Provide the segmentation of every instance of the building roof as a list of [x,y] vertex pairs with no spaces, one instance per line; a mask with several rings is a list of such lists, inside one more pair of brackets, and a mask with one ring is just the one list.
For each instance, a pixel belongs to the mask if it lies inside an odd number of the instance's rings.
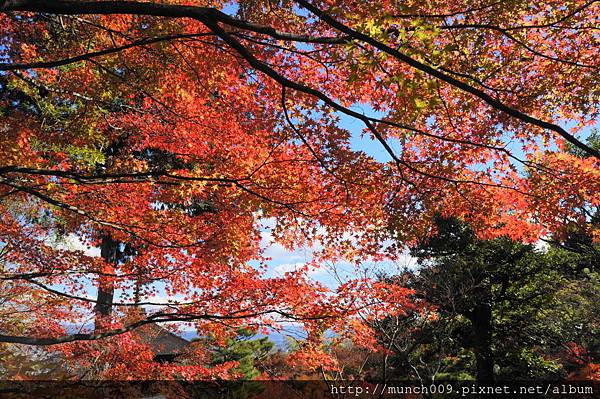
[[156,324],[148,324],[138,329],[138,333],[140,337],[141,342],[147,345],[149,345],[155,355],[175,355],[183,353],[190,345],[189,341],[175,334]]

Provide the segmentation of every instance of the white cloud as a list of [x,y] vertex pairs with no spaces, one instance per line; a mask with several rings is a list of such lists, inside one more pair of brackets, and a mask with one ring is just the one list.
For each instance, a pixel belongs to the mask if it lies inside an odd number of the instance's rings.
[[288,263],[298,261],[303,261],[305,262],[311,259],[313,254],[317,249],[308,247],[294,250],[289,250],[279,243],[277,243],[271,231],[272,230],[263,230],[261,233],[261,247],[265,249],[264,256],[272,258],[273,262],[279,262],[283,261]]
[[[306,263],[300,262],[295,263],[284,263],[273,267],[273,271],[280,276],[282,276],[286,273],[298,271],[306,266]],[[313,277],[325,273],[325,269],[313,266],[308,266],[308,271],[307,276]]]
[[59,249],[70,251],[82,251],[85,255],[93,257],[100,257],[100,248],[90,246],[83,242],[76,234],[70,234],[63,239],[54,243],[54,246]]
[[537,250],[543,253],[547,253],[550,248],[550,247],[549,243],[541,239],[534,244],[534,245]]

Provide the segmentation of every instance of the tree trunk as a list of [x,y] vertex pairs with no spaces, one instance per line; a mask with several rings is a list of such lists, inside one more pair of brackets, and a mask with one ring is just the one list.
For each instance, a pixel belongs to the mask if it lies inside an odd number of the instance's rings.
[[[113,298],[115,289],[113,280],[110,276],[99,275],[97,282],[97,302],[95,308],[96,313],[95,322],[95,332],[101,332],[112,311]],[[114,267],[118,262],[120,257],[119,242],[115,241],[109,236],[103,236],[101,243],[101,256],[107,264],[102,272],[112,274],[114,271]]]
[[476,358],[476,364],[477,372],[476,379],[478,384],[486,384],[494,382],[494,361],[492,349],[492,310],[489,303],[478,303],[473,310],[471,317],[471,321],[473,326],[474,340],[474,350]]

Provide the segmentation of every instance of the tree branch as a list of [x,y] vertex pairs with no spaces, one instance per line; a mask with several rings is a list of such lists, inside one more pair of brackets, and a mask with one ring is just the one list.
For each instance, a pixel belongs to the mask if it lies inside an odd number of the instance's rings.
[[314,14],[327,24],[354,39],[362,41],[392,56],[416,69],[447,83],[464,91],[474,95],[482,100],[492,107],[526,123],[557,133],[567,141],[584,151],[588,154],[600,159],[600,151],[593,148],[585,144],[556,124],[533,117],[494,98],[482,91],[440,71],[413,58],[391,47],[349,27],[338,21],[326,13],[305,0],[296,0],[296,2]]
[[53,68],[91,59],[105,55],[116,53],[128,49],[155,43],[180,39],[193,38],[198,37],[209,36],[212,34],[206,33],[200,33],[196,34],[186,34],[165,36],[143,39],[132,42],[122,46],[107,49],[94,52],[91,52],[68,58],[51,61],[45,61],[29,63],[0,63],[0,71],[9,71],[33,69],[44,68]]

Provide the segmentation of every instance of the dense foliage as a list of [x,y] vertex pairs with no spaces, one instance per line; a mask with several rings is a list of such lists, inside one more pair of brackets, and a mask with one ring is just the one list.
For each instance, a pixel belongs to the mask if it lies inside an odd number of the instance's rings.
[[[142,327],[159,323],[174,331],[182,326],[225,346],[244,328],[255,333],[290,321],[301,324],[308,338],[288,360],[307,369],[336,370],[340,363],[321,339],[326,332],[367,352],[382,349],[376,332],[392,318],[414,317],[437,346],[448,341],[448,355],[417,341],[417,350],[435,354],[450,373],[449,358],[474,365],[460,370],[484,380],[526,367],[535,375],[571,372],[556,365],[544,347],[553,339],[584,357],[597,348],[590,335],[596,323],[574,332],[561,317],[592,321],[597,285],[597,243],[600,237],[597,208],[600,203],[600,153],[591,130],[599,115],[598,2],[581,0],[485,0],[352,2],[347,0],[147,1],[0,0],[0,350],[19,356],[22,345],[38,347],[70,364],[66,374],[97,378],[231,378],[235,369],[249,377],[258,375],[245,354],[216,363],[211,345],[197,346],[182,364],[160,364],[140,333]],[[392,262],[414,245],[431,265],[404,280],[370,278],[361,266],[376,261]],[[311,248],[313,259],[303,267],[273,278],[263,240],[268,225],[272,241],[288,249]],[[310,278],[309,271],[332,261],[355,265],[356,273],[333,288]],[[541,239],[552,240],[553,249],[542,256],[530,245]],[[439,230],[439,219],[460,221],[459,232]],[[563,316],[543,310],[564,306]],[[16,370],[21,379],[37,373]],[[467,342],[455,343],[457,329]]]

